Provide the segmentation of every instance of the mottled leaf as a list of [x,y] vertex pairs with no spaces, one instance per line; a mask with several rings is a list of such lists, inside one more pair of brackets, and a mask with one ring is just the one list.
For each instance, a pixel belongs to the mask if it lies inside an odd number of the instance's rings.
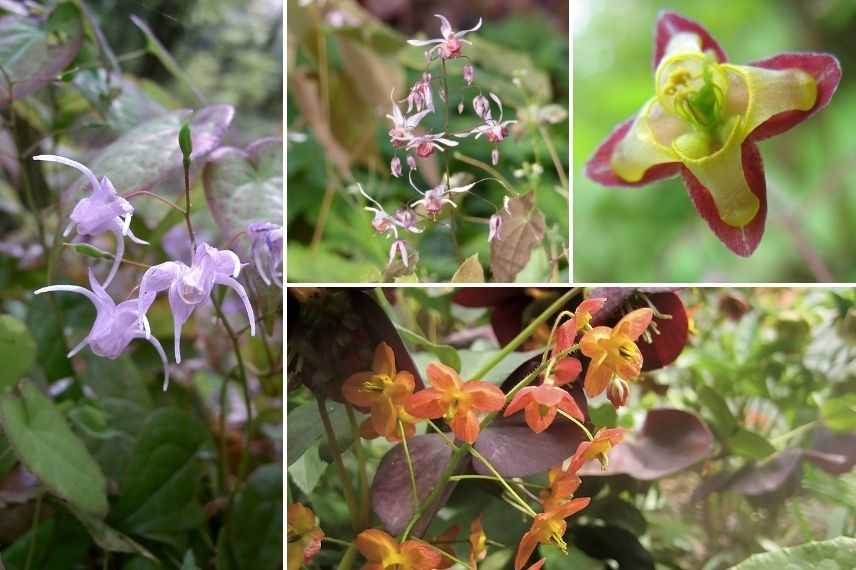
[[501,211],[502,229],[501,236],[491,243],[491,268],[494,280],[498,282],[512,282],[514,278],[526,265],[534,248],[543,240],[546,227],[543,214],[535,206],[535,197],[533,192],[521,197],[511,199],[508,204],[508,208]]

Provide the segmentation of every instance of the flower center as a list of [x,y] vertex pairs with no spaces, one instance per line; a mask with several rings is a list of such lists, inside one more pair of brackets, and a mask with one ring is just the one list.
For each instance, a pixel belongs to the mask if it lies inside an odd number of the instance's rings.
[[364,382],[361,387],[361,391],[368,392],[376,392],[381,393],[385,391],[385,389],[393,383],[393,379],[389,376],[384,374],[378,374],[371,377]]
[[728,79],[724,71],[711,54],[683,53],[664,60],[658,69],[656,77],[658,100],[665,109],[704,131],[712,132],[723,123],[722,113],[728,89]]
[[202,271],[200,267],[195,267],[181,275],[178,291],[179,296],[186,304],[195,305],[200,303],[205,299],[206,295],[205,290],[201,283]]

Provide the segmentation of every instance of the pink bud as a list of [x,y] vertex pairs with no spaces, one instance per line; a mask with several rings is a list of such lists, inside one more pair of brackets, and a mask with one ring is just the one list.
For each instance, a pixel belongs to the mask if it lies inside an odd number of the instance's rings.
[[475,72],[474,67],[470,64],[466,64],[463,69],[463,77],[467,85],[471,85],[474,80],[474,76]]
[[406,159],[408,167],[410,170],[414,170],[418,167],[417,166],[416,160],[414,156],[410,154],[408,154]]
[[607,389],[607,397],[616,409],[625,405],[629,396],[630,392],[629,386],[626,381],[618,377],[614,377],[611,381]]
[[495,214],[490,217],[489,222],[489,232],[488,241],[491,242],[497,239],[502,239],[500,233],[501,228],[502,224],[502,219],[499,214]]
[[491,153],[491,162],[493,166],[497,166],[499,162],[500,156],[500,154],[498,148],[494,148]]
[[476,114],[480,117],[484,119],[490,118],[490,105],[488,99],[482,95],[477,95],[473,100],[473,108]]
[[458,105],[457,108],[458,114],[462,114],[464,110],[464,105],[463,100],[461,100]]
[[397,155],[392,158],[390,165],[391,174],[396,178],[402,176],[402,165],[399,157]]
[[399,254],[403,264],[405,268],[408,268],[409,264],[408,254],[405,240],[397,240],[392,243],[389,254],[389,264],[392,264],[397,254]]

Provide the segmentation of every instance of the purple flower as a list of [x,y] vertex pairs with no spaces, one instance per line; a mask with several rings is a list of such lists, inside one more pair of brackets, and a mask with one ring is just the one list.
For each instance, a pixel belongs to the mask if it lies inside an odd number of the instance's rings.
[[452,147],[459,145],[456,141],[444,138],[445,133],[439,133],[435,134],[429,134],[416,136],[412,136],[407,145],[407,150],[415,149],[418,156],[422,158],[426,158],[432,154],[436,148],[441,151],[445,150],[443,146]]
[[416,169],[417,167],[416,159],[415,158],[412,154],[408,154],[407,157],[407,164],[409,169],[412,170]]
[[397,252],[399,253],[403,264],[405,268],[409,268],[408,250],[407,252],[406,241],[399,239],[393,242],[390,249],[389,256],[389,264],[391,265],[394,260]]
[[247,231],[252,241],[251,254],[259,276],[266,285],[273,283],[280,288],[283,288],[282,264],[283,244],[283,234],[282,227],[273,223],[264,222],[248,224]]
[[415,226],[416,221],[416,217],[414,212],[408,208],[404,208],[397,210],[394,216],[387,213],[381,204],[375,200],[364,191],[361,185],[357,184],[358,192],[375,206],[365,207],[365,210],[375,213],[372,222],[372,227],[377,233],[398,238],[398,227],[401,227],[413,233],[421,233],[423,230]]
[[393,122],[393,126],[388,132],[392,145],[396,147],[401,147],[405,145],[414,137],[413,130],[417,127],[419,123],[431,110],[425,109],[408,117],[404,115],[391,94],[393,109],[393,115],[385,115]]
[[462,47],[461,43],[473,44],[472,42],[462,39],[465,34],[478,30],[482,24],[482,19],[480,18],[476,26],[470,29],[454,32],[448,20],[443,15],[434,15],[441,20],[441,31],[442,39],[420,40],[408,40],[409,44],[415,46],[424,46],[436,44],[426,52],[426,57],[429,61],[439,56],[443,59],[452,59],[460,56]]
[[136,299],[127,300],[117,305],[101,285],[96,281],[90,269],[89,276],[91,290],[76,285],[54,285],[38,289],[33,293],[37,295],[48,292],[69,292],[85,295],[93,304],[97,311],[95,320],[88,335],[67,354],[70,359],[88,345],[96,355],[110,359],[117,359],[134,339],[142,338],[151,343],[161,358],[164,369],[164,391],[168,387],[169,377],[167,358],[159,341],[150,335],[149,322]]
[[470,64],[466,64],[463,69],[463,79],[469,87],[473,82],[475,77],[475,71],[474,66]]
[[62,235],[67,236],[76,225],[77,236],[95,237],[107,232],[112,232],[116,239],[116,250],[112,267],[102,286],[106,288],[114,278],[123,257],[125,248],[124,239],[126,235],[136,243],[147,245],[148,243],[135,237],[129,228],[134,208],[128,201],[117,195],[115,188],[107,177],[102,177],[100,182],[91,170],[82,164],[64,157],[53,155],[40,155],[32,157],[36,160],[60,163],[76,169],[89,178],[92,188],[92,194],[78,201],[70,215],[71,221]]
[[425,72],[420,80],[414,84],[407,98],[408,105],[407,112],[411,113],[414,108],[418,112],[426,109],[430,112],[435,112],[431,88],[431,83],[432,77],[430,73]]
[[205,243],[199,243],[190,266],[178,261],[165,262],[151,267],[144,273],[139,288],[139,314],[143,315],[153,303],[158,293],[168,289],[168,296],[174,322],[174,350],[176,363],[181,363],[180,348],[181,329],[196,306],[208,300],[214,285],[223,285],[234,289],[243,303],[249,319],[251,335],[255,336],[255,317],[245,289],[235,278],[240,274],[241,262],[234,252],[227,250],[219,250]]
[[394,215],[395,222],[401,227],[413,233],[422,233],[423,229],[416,227],[417,220],[417,216],[413,209],[409,207],[402,207],[397,209]]
[[502,239],[501,236],[502,217],[498,213],[491,216],[489,220],[489,232],[488,241],[491,242],[497,239]]
[[427,215],[436,220],[445,205],[449,204],[457,209],[457,205],[449,198],[452,194],[468,192],[476,183],[476,182],[460,187],[451,187],[448,182],[445,174],[440,184],[424,192],[415,186],[411,175],[410,180],[411,185],[416,191],[422,195],[422,198],[412,203],[409,207],[414,208],[420,205],[424,207]]
[[402,166],[400,158],[398,156],[394,156],[391,161],[390,166],[390,170],[392,175],[396,178],[402,176]]
[[[462,138],[474,134],[476,139],[485,134],[489,142],[494,143],[501,142],[508,134],[508,125],[518,122],[514,120],[503,121],[503,109],[501,101],[494,93],[490,93],[490,98],[494,100],[499,108],[500,115],[498,120],[494,120],[492,117],[489,104],[483,96],[476,97],[473,103],[476,113],[483,119],[484,123],[472,129],[468,132],[455,135]],[[477,104],[475,100],[480,98],[483,100]]]

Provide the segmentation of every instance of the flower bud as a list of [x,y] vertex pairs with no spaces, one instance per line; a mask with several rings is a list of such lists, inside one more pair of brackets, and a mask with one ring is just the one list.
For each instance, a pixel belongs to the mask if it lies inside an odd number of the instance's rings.
[[402,176],[402,165],[399,156],[394,156],[391,161],[390,166],[391,174],[396,178]]
[[408,154],[406,159],[408,167],[410,170],[414,170],[418,167],[417,166],[416,160],[414,156],[410,154]]
[[464,109],[464,103],[462,99],[458,104],[457,109],[459,115],[463,113]]
[[490,119],[490,105],[488,99],[482,95],[477,95],[473,100],[473,108],[476,114],[481,118],[485,120]]
[[466,64],[463,69],[463,77],[467,85],[469,86],[473,83],[475,71],[473,66],[470,64]]
[[497,166],[499,162],[500,156],[500,154],[498,148],[494,148],[491,153],[491,162],[493,166]]
[[630,394],[629,386],[626,381],[618,377],[616,377],[611,380],[607,390],[607,397],[614,407],[617,409],[625,405]]
[[502,223],[502,218],[499,214],[495,214],[490,217],[489,222],[489,232],[488,241],[491,242],[497,239],[501,239],[501,234],[500,234]]

